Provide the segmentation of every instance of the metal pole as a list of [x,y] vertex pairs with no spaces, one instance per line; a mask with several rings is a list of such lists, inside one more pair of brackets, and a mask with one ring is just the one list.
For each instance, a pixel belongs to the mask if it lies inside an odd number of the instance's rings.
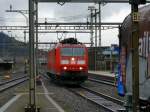
[[113,70],[112,67],[113,69],[112,57],[112,45],[110,48],[110,70],[112,74]]
[[97,29],[96,25],[97,21],[97,12],[96,14],[97,9],[95,9],[95,49],[94,47],[95,51],[95,72],[97,68],[97,60],[96,62],[97,58]]
[[75,39],[76,37],[76,31],[75,33]]
[[97,9],[95,9],[95,47],[97,47],[97,24],[96,26],[97,20],[97,14],[96,13]]
[[36,2],[36,75],[38,75],[38,65],[39,67],[38,58],[38,2]]
[[24,43],[26,43],[26,31],[24,31]]
[[5,52],[6,51],[5,48],[5,38],[3,38],[2,42],[4,43],[3,46],[3,52],[2,50],[3,54],[2,52],[3,59],[6,55]]
[[91,10],[91,23],[90,27],[91,31],[91,39],[90,37],[91,43],[91,47],[93,47],[93,42],[94,44],[93,39],[93,9],[89,9]]
[[[34,53],[35,61],[35,78],[36,80],[36,76],[37,76],[39,72],[38,69],[39,65],[38,58],[38,1],[37,0],[35,1],[36,15],[36,21],[35,19],[36,26],[36,30],[35,28],[36,32],[36,49]],[[36,104],[35,112],[37,111],[36,98],[36,93],[35,96],[35,106]],[[36,91],[36,82],[34,79],[34,83],[35,93]]]
[[138,46],[139,40],[139,18],[138,7],[138,3],[133,2],[133,0],[132,1],[131,7],[132,13],[131,12],[132,24],[132,100],[133,112],[139,112],[139,59],[138,48],[139,44]]
[[[28,54],[25,54],[24,58],[24,62],[25,66],[24,69],[24,73],[27,73],[27,56],[26,55]],[[24,31],[24,42],[26,45],[26,31]],[[27,50],[27,46],[25,46],[26,48]]]
[[29,0],[29,59],[30,65],[29,72],[30,70],[29,74],[30,72],[30,77],[29,81],[30,85],[29,96],[29,109],[30,111],[28,112],[35,112],[36,105],[35,104],[36,101],[35,96],[35,66],[34,51],[34,21],[35,23],[34,18],[34,12],[35,14],[34,9],[34,5],[35,1],[33,0]]
[[101,47],[101,3],[99,3],[99,47]]

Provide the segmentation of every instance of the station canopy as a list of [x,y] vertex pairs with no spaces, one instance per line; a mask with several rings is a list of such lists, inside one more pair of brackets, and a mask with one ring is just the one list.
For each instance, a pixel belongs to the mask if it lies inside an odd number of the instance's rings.
[[111,3],[129,3],[129,0],[38,0],[38,2],[66,2],[79,3],[98,3],[102,2]]

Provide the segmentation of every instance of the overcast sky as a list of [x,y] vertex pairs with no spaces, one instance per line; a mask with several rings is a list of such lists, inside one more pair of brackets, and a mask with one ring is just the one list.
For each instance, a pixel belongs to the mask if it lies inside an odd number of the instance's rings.
[[[45,20],[41,18],[49,18],[48,21],[53,22],[62,22],[60,21],[67,22],[77,22],[85,21],[86,23],[86,18],[88,14],[89,16],[88,6],[95,5],[98,9],[98,5],[92,4],[73,4],[67,3],[62,6],[61,6],[56,3],[50,4],[52,3],[40,3],[39,6],[39,15],[40,21],[44,21]],[[0,0],[0,24],[3,25],[26,25],[26,21],[24,17],[21,15],[17,13],[6,13],[5,10],[9,9],[10,4],[12,5],[12,9],[23,9],[27,10],[28,8],[28,0]],[[102,6],[102,21],[105,22],[122,22],[127,15],[129,14],[130,10],[130,5],[126,4],[104,4],[106,5]],[[118,33],[117,30],[119,29],[114,29],[112,30],[102,31],[102,45],[118,44],[118,36],[117,38]],[[39,34],[39,40],[42,41],[55,41],[57,40],[56,35],[57,34]],[[90,40],[90,35],[84,34],[77,34],[77,37],[80,41],[85,42],[89,42]],[[23,33],[21,32],[13,32],[12,35],[13,35],[23,39]],[[66,34],[66,37],[72,37],[76,34]]]

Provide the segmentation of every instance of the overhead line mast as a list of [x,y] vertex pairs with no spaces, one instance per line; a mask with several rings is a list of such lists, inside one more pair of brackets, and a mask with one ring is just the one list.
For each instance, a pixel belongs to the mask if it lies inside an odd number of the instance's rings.
[[99,4],[99,47],[101,47],[101,1]]

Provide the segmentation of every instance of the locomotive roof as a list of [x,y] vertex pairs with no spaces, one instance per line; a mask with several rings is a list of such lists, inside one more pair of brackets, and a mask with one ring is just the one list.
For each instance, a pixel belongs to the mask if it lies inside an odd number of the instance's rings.
[[86,45],[76,40],[78,39],[74,38],[68,38],[66,39],[65,39],[61,41],[57,44],[54,46],[52,46],[54,47],[50,50],[58,48],[59,47],[84,47],[85,49]]
[[87,47],[83,44],[65,44],[59,43],[55,46],[58,47]]
[[80,42],[75,38],[69,38],[62,40],[55,46],[58,47],[87,47],[85,45]]

